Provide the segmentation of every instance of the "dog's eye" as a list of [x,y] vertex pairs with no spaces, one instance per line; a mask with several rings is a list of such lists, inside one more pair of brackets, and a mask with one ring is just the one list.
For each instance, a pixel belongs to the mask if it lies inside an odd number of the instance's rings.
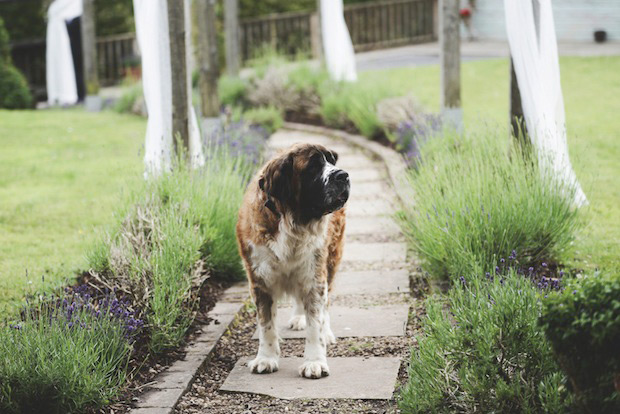
[[335,152],[331,151],[327,151],[324,155],[325,155],[326,160],[330,163],[334,165],[336,164],[338,157],[338,156]]

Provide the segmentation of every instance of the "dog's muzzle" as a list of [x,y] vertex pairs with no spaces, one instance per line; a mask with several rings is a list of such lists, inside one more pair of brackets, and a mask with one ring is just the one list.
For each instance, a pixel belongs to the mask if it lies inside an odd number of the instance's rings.
[[350,183],[349,174],[343,170],[338,169],[330,174],[326,189],[326,205],[329,213],[336,211],[343,207],[349,198],[350,190]]

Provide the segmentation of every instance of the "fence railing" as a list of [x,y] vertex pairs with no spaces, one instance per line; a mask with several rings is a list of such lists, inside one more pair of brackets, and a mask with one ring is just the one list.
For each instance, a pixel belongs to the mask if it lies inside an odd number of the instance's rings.
[[[434,4],[437,0],[386,0],[345,6],[344,15],[355,50],[359,51],[391,47],[428,41],[434,38]],[[289,56],[301,54],[311,55],[316,54],[319,47],[319,30],[318,19],[315,12],[293,12],[270,15],[249,19],[245,19],[240,22],[240,38],[242,59],[247,60],[258,56],[267,48]],[[120,83],[126,74],[126,67],[139,65],[139,56],[135,33],[124,34],[97,38],[97,56],[100,85],[106,86]],[[11,54],[15,65],[23,72],[36,96],[40,98],[44,98],[46,81],[45,68],[45,39],[13,43]]]
[[[360,51],[397,46],[432,40],[434,35],[434,0],[389,0],[376,2],[356,4],[345,6],[344,15],[355,50]],[[296,12],[269,15],[250,19],[245,19],[240,22],[240,35],[242,59],[247,60],[260,55],[266,47],[286,55],[313,54],[314,43],[318,37],[318,20],[315,12]]]
[[[139,64],[138,48],[134,33],[129,33],[98,38],[96,42],[99,80],[102,87],[120,83],[125,75],[126,66]],[[46,53],[46,46],[44,38],[30,41],[16,42],[11,45],[11,53],[15,66],[22,71],[35,95],[39,98],[44,98],[46,89],[46,71],[45,67]]]

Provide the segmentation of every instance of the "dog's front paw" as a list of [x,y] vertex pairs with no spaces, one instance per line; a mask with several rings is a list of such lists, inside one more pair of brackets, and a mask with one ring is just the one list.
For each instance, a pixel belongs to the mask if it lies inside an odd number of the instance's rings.
[[288,325],[289,329],[298,331],[300,330],[304,330],[306,327],[306,316],[304,315],[295,315],[290,318]]
[[277,358],[271,358],[267,357],[257,356],[256,358],[248,362],[247,365],[253,373],[263,374],[266,373],[270,373],[278,371],[278,362]]
[[329,369],[326,362],[318,361],[306,361],[300,366],[299,371],[300,375],[305,378],[316,379],[330,375],[329,374]]

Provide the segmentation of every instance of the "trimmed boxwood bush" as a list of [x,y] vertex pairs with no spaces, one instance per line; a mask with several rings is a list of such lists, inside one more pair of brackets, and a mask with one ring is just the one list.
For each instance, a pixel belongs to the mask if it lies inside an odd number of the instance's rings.
[[21,73],[13,66],[10,55],[9,38],[8,34],[4,26],[4,21],[0,17],[0,108],[9,109],[23,109],[31,107],[32,103],[32,98],[27,81]]
[[616,413],[620,412],[620,328],[620,274],[596,274],[585,278],[572,280],[563,292],[552,294],[545,298],[541,322],[550,341],[559,364],[570,380],[570,384],[582,409],[589,413]]

